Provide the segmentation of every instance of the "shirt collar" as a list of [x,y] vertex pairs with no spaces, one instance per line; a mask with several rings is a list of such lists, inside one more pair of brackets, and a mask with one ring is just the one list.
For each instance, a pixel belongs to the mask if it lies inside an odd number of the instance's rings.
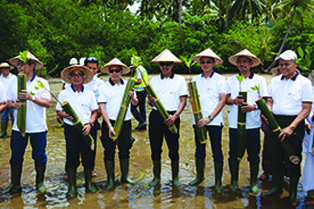
[[35,80],[36,74],[34,74],[33,78],[29,81],[32,82],[33,82],[34,78]]
[[[211,78],[212,78],[215,72],[216,71],[212,70],[212,74],[208,77]],[[204,77],[204,71],[201,75],[201,77]]]
[[[72,83],[71,86],[71,90],[72,88],[73,92],[77,92],[73,87]],[[82,91],[80,92],[84,92],[84,85],[82,85]]]
[[[116,84],[113,82],[111,78],[109,78],[109,83],[113,86]],[[124,82],[122,78],[121,77],[120,80],[120,84],[122,84],[123,86]]]
[[[254,77],[254,73],[252,71],[250,75],[248,78],[251,79]],[[239,75],[240,76],[241,76],[240,72]]]
[[[296,73],[291,79],[293,81],[295,81],[297,77],[299,74],[299,73],[297,70]],[[281,79],[282,81],[285,77],[283,74],[281,77]]]
[[[173,71],[171,75],[170,74],[170,79],[173,79],[175,74],[174,73]],[[161,73],[160,75],[161,79],[164,79],[164,75]]]

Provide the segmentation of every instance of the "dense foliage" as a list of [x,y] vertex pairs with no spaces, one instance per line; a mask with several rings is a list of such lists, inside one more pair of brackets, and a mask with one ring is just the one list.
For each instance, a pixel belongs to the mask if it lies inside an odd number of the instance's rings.
[[[223,64],[215,67],[215,70],[223,72],[237,69],[228,62],[228,57],[246,48],[259,57],[264,64],[256,69],[264,71],[270,64],[278,52],[285,39],[283,50],[290,49],[297,51],[298,46],[309,51],[313,60],[314,29],[312,16],[305,14],[313,13],[314,0],[287,0],[281,1],[253,0],[217,0],[213,1],[189,0],[182,1],[182,12],[180,13],[180,0],[144,0],[138,1],[91,0],[9,0],[0,0],[1,9],[0,18],[0,45],[0,55],[1,61],[6,61],[27,49],[43,62],[45,67],[37,73],[46,76],[58,77],[62,69],[68,66],[69,60],[73,57],[78,58],[91,56],[98,57],[101,66],[115,57],[129,65],[132,54],[136,54],[142,58],[144,65],[150,73],[159,72],[158,65],[149,62],[167,47],[178,57],[189,57],[209,47],[224,60]],[[188,68],[183,64],[175,65],[175,73],[188,73]],[[135,14],[129,11],[127,7],[137,2],[141,5]],[[195,65],[191,68],[194,73],[200,72],[200,66]],[[289,12],[287,3],[299,2],[299,4],[291,4]]]

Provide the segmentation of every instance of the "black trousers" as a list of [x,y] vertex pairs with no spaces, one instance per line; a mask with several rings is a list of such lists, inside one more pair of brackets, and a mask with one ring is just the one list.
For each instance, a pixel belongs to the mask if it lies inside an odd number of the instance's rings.
[[[178,161],[179,159],[179,153],[180,123],[180,119],[177,119],[174,123],[179,133],[175,134],[174,134],[170,131],[169,130],[167,125],[165,124],[163,119],[157,110],[152,110],[149,116],[149,136],[151,151],[151,157],[153,161],[160,160],[162,151],[163,138],[164,136],[169,150],[169,157],[171,160]],[[169,111],[168,113],[172,115],[176,112],[174,111]]]
[[[285,159],[285,151],[281,145],[279,140],[272,131],[271,127],[268,126],[267,129],[266,136],[268,140],[268,149],[270,154],[271,168],[272,173],[282,173],[286,170],[284,169]],[[304,135],[305,126],[305,122],[303,120],[296,128],[291,136],[285,138],[290,144],[293,149],[300,160],[299,164],[295,165],[288,159],[288,169],[290,173],[290,177],[297,177],[301,176],[301,171],[300,164],[302,160],[302,154],[301,156],[302,148],[302,143]],[[286,116],[274,115],[275,118],[279,125],[282,129],[290,125],[291,123],[297,116]]]
[[[130,150],[132,146],[133,142],[133,139],[131,135],[131,130],[132,126],[131,124],[131,120],[128,121],[124,121],[124,123],[120,134],[118,138],[114,141],[113,140],[109,138],[109,134],[106,122],[104,121],[103,120],[102,127],[102,133],[100,139],[105,150],[104,151],[104,161],[108,160],[114,163],[116,146],[118,146],[119,154],[119,158],[122,159],[129,159],[130,157]],[[110,120],[110,122],[114,127],[115,121],[111,120]]]
[[[134,117],[138,122],[142,123],[146,122],[146,106],[145,108],[147,93],[144,89],[143,91],[138,91],[136,92],[138,100],[138,103],[135,107],[131,102],[131,111]],[[139,106],[139,111],[137,110],[137,106]]]

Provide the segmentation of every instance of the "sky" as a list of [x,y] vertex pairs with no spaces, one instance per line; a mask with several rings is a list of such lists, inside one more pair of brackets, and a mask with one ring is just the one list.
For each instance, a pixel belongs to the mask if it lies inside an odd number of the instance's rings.
[[135,13],[138,8],[139,8],[140,4],[139,2],[135,2],[133,5],[133,6],[130,7],[129,5],[129,8],[132,13]]

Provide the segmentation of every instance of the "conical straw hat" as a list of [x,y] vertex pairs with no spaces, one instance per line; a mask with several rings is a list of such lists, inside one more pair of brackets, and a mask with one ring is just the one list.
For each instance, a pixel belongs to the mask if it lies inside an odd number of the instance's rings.
[[258,66],[261,62],[258,58],[249,51],[246,49],[242,51],[233,56],[232,55],[229,59],[229,62],[234,65],[237,66],[237,61],[238,57],[239,57],[243,56],[248,57],[252,59],[253,63],[252,67],[254,67]]
[[164,51],[160,53],[157,57],[152,60],[151,62],[170,62],[181,63],[181,61],[173,54],[167,49],[164,50]]
[[203,57],[211,57],[211,58],[215,59],[215,65],[218,65],[223,63],[223,60],[217,55],[209,48],[205,50],[193,57],[192,60],[199,63],[200,65],[200,59]]
[[62,70],[61,75],[62,80],[66,82],[67,83],[71,84],[71,80],[69,76],[71,72],[75,70],[79,70],[83,72],[85,75],[84,84],[89,83],[93,78],[93,74],[90,69],[84,66],[78,65],[72,65]]
[[14,67],[9,65],[8,63],[4,62],[0,64],[0,69],[3,68],[10,68],[10,70],[14,68]]
[[108,71],[110,66],[115,65],[121,66],[123,70],[123,74],[126,74],[130,72],[130,68],[128,67],[124,64],[117,58],[115,58],[112,60],[104,66],[100,68],[101,72],[109,74],[109,72]]
[[[27,58],[28,58],[36,63],[36,69],[40,69],[43,68],[43,63],[38,60],[32,53],[28,51],[27,54]],[[19,55],[15,57],[10,59],[9,61],[12,65],[16,66],[18,62],[19,59],[20,61],[20,55]]]

